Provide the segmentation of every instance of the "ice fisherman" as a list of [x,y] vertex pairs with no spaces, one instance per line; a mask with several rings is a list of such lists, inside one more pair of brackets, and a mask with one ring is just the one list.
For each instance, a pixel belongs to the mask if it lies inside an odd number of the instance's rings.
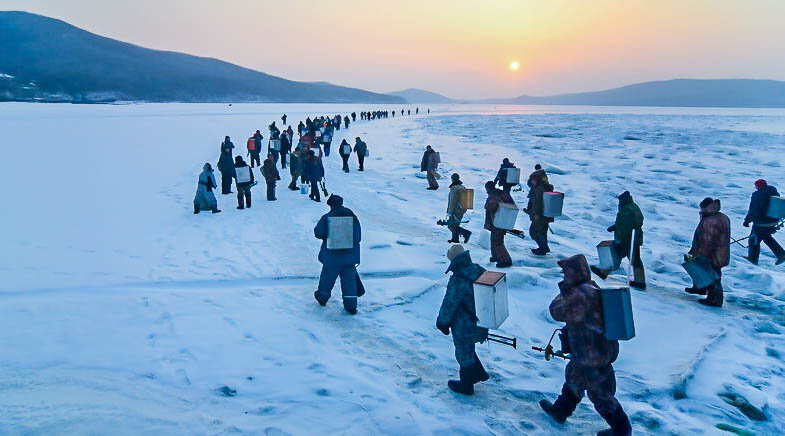
[[352,112],[351,116],[352,120],[352,122],[355,122],[356,120],[356,112]]
[[318,183],[324,176],[324,168],[320,158],[316,155],[314,150],[309,150],[306,158],[303,163],[303,172],[311,188],[309,196],[310,199],[316,202],[321,202]]
[[455,357],[459,365],[459,380],[448,380],[448,388],[457,393],[468,395],[474,395],[474,384],[488,380],[489,376],[475,352],[475,344],[483,342],[488,338],[488,329],[477,326],[477,318],[474,300],[473,283],[486,271],[479,264],[473,263],[469,252],[460,245],[452,245],[447,252],[447,257],[450,263],[446,273],[452,273],[441,305],[436,323],[436,327],[445,335],[452,334],[455,351]]
[[231,187],[235,175],[233,155],[232,149],[235,147],[227,135],[221,145],[219,160],[217,166],[222,176],[222,195],[232,194]]
[[532,239],[537,243],[538,247],[531,250],[534,255],[543,256],[551,251],[548,242],[548,236],[549,224],[555,220],[551,217],[544,216],[544,198],[545,192],[550,192],[555,189],[549,182],[547,175],[543,172],[536,176],[532,181],[528,195],[528,203],[524,211],[530,218],[531,222],[529,232]]
[[286,170],[287,164],[287,157],[290,152],[291,148],[291,142],[292,142],[291,138],[285,129],[280,136],[281,145],[280,146],[280,154],[281,168]]
[[282,124],[282,125],[286,125],[287,116],[288,115],[284,114],[281,116]]
[[631,434],[631,426],[628,417],[615,397],[616,387],[616,378],[612,363],[616,361],[619,351],[618,341],[605,339],[603,309],[599,287],[596,283],[592,281],[588,263],[583,255],[577,255],[557,261],[564,274],[564,280],[559,283],[560,294],[550,303],[549,311],[554,320],[566,323],[562,335],[562,352],[571,354],[572,358],[566,366],[565,373],[565,381],[560,395],[553,404],[547,400],[540,400],[540,407],[557,422],[561,424],[572,414],[586,392],[596,411],[609,423],[610,429],[599,431],[597,436],[626,436]]
[[[237,209],[241,210],[245,208],[251,208],[251,187],[254,183],[255,180],[253,172],[249,168],[250,179],[249,181],[243,182],[237,181],[236,185],[237,193],[238,205]],[[237,169],[240,168],[248,167],[248,164],[243,160],[242,156],[236,156],[234,165],[235,171],[235,177],[237,180]]]
[[199,176],[197,189],[194,200],[194,214],[197,214],[204,210],[204,211],[209,210],[213,213],[218,213],[222,211],[218,209],[217,201],[213,191],[217,186],[212,166],[208,163],[204,163],[203,170]]
[[302,170],[303,152],[300,144],[299,143],[291,154],[291,158],[289,168],[291,177],[291,181],[289,185],[288,184],[288,189],[293,190],[298,190],[297,183],[297,179],[302,176]]
[[355,140],[354,152],[356,153],[358,161],[359,169],[358,171],[364,171],[364,161],[367,154],[368,148],[366,142],[362,141],[360,137],[356,137]]
[[773,234],[777,231],[778,219],[767,216],[770,200],[772,196],[780,196],[775,186],[768,185],[764,179],[760,179],[755,182],[755,190],[752,195],[748,211],[743,223],[743,227],[748,227],[752,222],[752,227],[749,239],[747,260],[753,264],[757,265],[759,261],[761,242],[765,243],[772,251],[776,259],[775,265],[779,265],[785,262],[785,251],[777,241],[773,238]]
[[438,176],[437,172],[439,161],[438,155],[434,149],[428,144],[421,160],[421,171],[426,172],[428,184],[428,190],[437,190],[439,187],[437,180]]
[[[645,273],[640,251],[643,244],[643,227],[644,218],[639,206],[635,203],[629,191],[624,191],[618,198],[618,210],[614,224],[607,228],[608,232],[614,232],[614,247],[620,260],[626,257],[631,260],[633,271],[633,278],[629,285],[639,289],[646,289]],[[591,270],[601,278],[605,279],[611,271],[603,270],[593,265]]]
[[346,173],[350,172],[348,164],[349,159],[351,155],[352,148],[348,142],[344,138],[339,147],[339,154],[342,160],[342,170]]
[[344,116],[343,121],[344,121],[345,129],[348,129],[349,127],[350,121],[348,116]]
[[279,159],[279,150],[275,150],[273,145],[273,141],[280,141],[280,131],[274,122],[268,127],[270,134],[270,140],[268,144],[268,151],[267,155],[272,157],[275,164],[277,164]]
[[510,162],[509,158],[504,158],[502,164],[501,164],[494,181],[497,185],[501,186],[505,192],[509,193],[515,184],[507,183],[507,170],[510,168],[516,168],[514,164]]
[[707,287],[699,288],[694,285],[684,290],[688,293],[698,295],[706,295],[707,297],[699,300],[699,303],[709,306],[722,307],[723,301],[723,289],[721,281],[722,268],[730,264],[730,219],[720,211],[721,207],[720,200],[707,197],[700,204],[700,221],[694,233],[691,249],[688,254],[691,258],[701,256],[710,260],[711,268],[717,273],[718,279]]
[[[360,263],[361,226],[359,220],[351,210],[343,206],[343,197],[333,194],[326,201],[331,210],[321,217],[314,229],[314,236],[322,241],[318,259],[323,264],[319,282],[318,289],[314,292],[314,297],[321,306],[325,306],[330,298],[336,280],[340,277],[344,309],[349,313],[353,315],[357,313],[357,299],[365,293],[365,291],[356,268]],[[327,249],[327,242],[329,235],[329,220],[333,217],[353,217],[353,243],[352,248],[344,249]]]
[[504,244],[504,240],[507,230],[495,227],[494,224],[494,215],[502,203],[516,205],[510,194],[501,190],[496,188],[494,181],[489,181],[484,184],[487,195],[485,206],[485,221],[484,228],[490,232],[490,249],[491,251],[490,262],[496,262],[496,268],[506,268],[512,266],[512,262],[511,257]]
[[459,174],[455,173],[451,175],[451,183],[449,189],[447,211],[447,226],[451,233],[451,239],[447,241],[450,243],[459,243],[459,236],[463,237],[463,242],[467,244],[472,232],[464,228],[460,225],[467,210],[461,203],[459,199],[460,192],[466,189],[462,183]]
[[261,166],[260,153],[261,152],[263,136],[258,129],[252,137],[254,146],[253,149],[248,149],[248,153],[251,163],[250,161],[251,168],[257,166]]
[[265,180],[266,184],[266,197],[268,201],[276,201],[276,195],[275,190],[277,181],[281,179],[277,168],[271,157],[267,157],[264,162],[262,169],[262,174]]

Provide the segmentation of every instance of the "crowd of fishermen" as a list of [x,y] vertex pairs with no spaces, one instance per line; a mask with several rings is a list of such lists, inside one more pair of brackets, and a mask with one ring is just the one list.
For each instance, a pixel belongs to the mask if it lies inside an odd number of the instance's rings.
[[[560,333],[561,351],[550,353],[570,358],[565,370],[565,381],[560,394],[554,402],[540,400],[540,406],[555,422],[564,423],[586,394],[610,427],[598,435],[631,435],[630,420],[615,396],[616,380],[613,364],[619,355],[619,341],[607,337],[600,287],[592,278],[592,273],[604,280],[627,258],[631,266],[630,287],[646,290],[646,282],[642,254],[644,216],[628,190],[618,196],[618,210],[612,225],[606,230],[614,236],[607,246],[615,262],[590,266],[584,255],[576,255],[557,261],[563,275],[558,294],[548,307],[552,318],[565,324]],[[458,173],[451,175],[447,203],[447,218],[442,222],[451,232],[447,254],[450,277],[436,322],[436,328],[446,335],[452,335],[460,379],[448,381],[449,390],[472,396],[475,384],[489,380],[489,375],[476,355],[475,344],[489,340],[489,328],[479,326],[474,290],[475,283],[486,271],[460,243],[467,243],[473,233],[461,225],[470,206],[464,203],[466,189]],[[274,123],[269,126],[270,138],[261,172],[267,184],[268,200],[275,200],[275,182],[280,179],[276,165],[280,159],[282,169],[287,168],[286,155],[290,157],[291,190],[310,186],[310,198],[318,203],[320,184],[325,197],[323,157],[329,156],[333,132],[356,121],[356,113],[344,116],[309,118],[297,125],[298,143],[292,150],[292,126],[281,132]],[[322,241],[318,259],[323,265],[315,298],[322,307],[327,304],[336,281],[340,278],[344,310],[351,314],[357,314],[357,299],[366,292],[357,269],[360,262],[361,227],[359,220],[338,195],[331,195],[326,199],[330,210],[320,218],[314,229],[314,236]],[[710,280],[685,289],[689,294],[706,295],[699,303],[720,308],[723,304],[722,269],[730,263],[730,219],[722,213],[720,199],[706,198],[699,205],[700,219],[684,262],[703,259],[711,276]],[[520,171],[509,159],[504,159],[494,179],[484,184],[486,194],[484,228],[490,232],[490,262],[501,269],[514,265],[504,241],[508,233],[523,238],[524,232],[498,223],[496,216],[500,208],[517,208],[513,193],[525,190],[519,180]],[[769,208],[773,197],[780,197],[777,189],[763,180],[757,180],[743,225],[752,226],[746,259],[757,265],[760,254],[760,244],[765,243],[774,252],[777,266],[785,261],[785,251],[772,236],[783,224],[782,218],[772,217]],[[551,252],[548,242],[548,234],[555,217],[546,212],[546,196],[556,193],[545,167],[537,164],[526,180],[526,206],[523,210],[530,220],[529,235],[538,247],[530,249],[534,255],[544,256]],[[227,136],[222,145],[218,167],[222,174],[222,193],[229,194],[234,179],[240,210],[251,205],[250,187],[255,184],[253,173],[246,175],[248,166],[240,155],[232,158],[233,145]],[[209,163],[205,164],[194,205],[196,214],[201,210],[219,211],[215,199],[203,196],[217,186]],[[422,156],[420,168],[426,175],[429,190],[438,190],[440,154],[429,144]],[[348,160],[353,151],[357,156],[359,171],[363,171],[364,159],[368,154],[367,145],[358,137],[353,148],[344,138],[339,147],[343,171],[349,172]],[[263,136],[258,130],[247,143],[252,168],[259,163]],[[335,246],[331,235],[341,222],[346,246]],[[388,111],[362,111],[361,121],[388,117]]]

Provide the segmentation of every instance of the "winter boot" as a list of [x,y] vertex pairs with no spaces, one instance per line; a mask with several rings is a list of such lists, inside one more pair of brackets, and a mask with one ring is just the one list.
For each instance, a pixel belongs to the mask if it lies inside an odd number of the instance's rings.
[[536,255],[539,256],[544,256],[550,251],[541,248],[537,248],[535,249],[531,249],[531,252]]
[[317,302],[322,306],[326,306],[327,302],[327,300],[322,298],[320,298],[320,295],[318,291],[314,291],[314,296]]
[[507,262],[501,263],[503,262],[499,262],[497,263],[496,264],[496,268],[507,268],[512,266],[512,262]]
[[467,230],[464,234],[464,244],[468,243],[469,240],[472,234],[472,232]]
[[212,211],[213,214],[220,213],[221,211],[220,209],[214,208]]
[[749,256],[743,256],[744,259],[748,260],[751,264],[756,265],[758,265],[758,260],[755,260]]
[[708,306],[721,308],[723,303],[724,295],[722,285],[718,282],[708,287],[707,298],[698,300],[699,303]]
[[543,399],[544,400],[540,400],[539,404],[542,410],[546,412],[553,420],[560,424],[565,423],[567,418],[569,415],[566,414],[561,410],[557,408],[557,404],[551,402]]
[[603,416],[603,417],[610,426],[610,428],[597,433],[597,436],[630,436],[632,433],[631,425],[627,416],[621,406],[618,406],[613,413]]
[[645,272],[642,266],[633,266],[633,281],[630,282],[630,286],[638,289],[645,290],[646,288]]
[[479,359],[475,351],[474,356],[475,360],[475,364],[473,367],[473,383],[484,382],[490,378],[484,367]]
[[685,288],[685,292],[686,292],[693,295],[706,295],[707,293],[706,289],[700,289],[694,286]]
[[610,273],[610,271],[608,270],[604,270],[600,268],[597,266],[592,265],[590,268],[593,273],[599,277],[604,280],[607,278]]
[[200,212],[200,210],[198,206],[194,206],[194,214],[199,214]]
[[448,383],[448,388],[454,392],[469,396],[474,394],[473,382],[471,376],[472,368],[465,368],[461,367],[459,372],[460,380],[450,380]]
[[785,255],[782,255],[776,260],[775,265],[779,265],[783,263],[785,263]]

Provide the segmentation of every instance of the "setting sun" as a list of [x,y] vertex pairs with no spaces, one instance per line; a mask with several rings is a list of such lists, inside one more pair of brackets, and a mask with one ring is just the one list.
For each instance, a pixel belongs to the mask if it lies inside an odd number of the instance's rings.
[[518,71],[520,67],[520,65],[518,61],[511,61],[509,65],[509,69],[512,71]]

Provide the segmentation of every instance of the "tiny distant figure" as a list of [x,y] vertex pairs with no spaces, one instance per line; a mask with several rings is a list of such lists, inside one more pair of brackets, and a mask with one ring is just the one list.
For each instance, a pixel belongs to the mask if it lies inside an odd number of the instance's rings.
[[353,111],[351,115],[352,121],[353,122],[357,121],[356,120],[356,113],[354,112]]
[[271,156],[273,159],[273,163],[277,164],[279,159],[280,145],[280,131],[274,122],[268,127],[270,134],[270,139],[268,143],[268,151],[267,156]]
[[419,112],[419,107],[417,107],[416,110],[416,116]]
[[565,371],[565,381],[561,393],[553,404],[547,400],[541,400],[538,405],[558,423],[564,423],[572,414],[586,392],[596,411],[603,417],[611,428],[597,432],[597,436],[630,436],[632,431],[630,422],[621,405],[615,397],[616,387],[616,378],[612,363],[616,361],[619,353],[618,341],[605,339],[604,332],[603,306],[599,287],[592,281],[587,261],[583,255],[576,255],[556,262],[563,270],[564,280],[559,283],[560,294],[552,301],[549,307],[550,314],[554,320],[567,323],[563,333],[562,350],[571,353],[572,358],[567,364]]
[[194,200],[194,214],[197,214],[204,210],[204,211],[209,210],[213,213],[218,213],[222,211],[218,209],[216,198],[213,191],[217,186],[212,166],[208,163],[205,163],[202,172],[199,176],[197,189]]
[[314,150],[309,150],[303,165],[303,170],[307,180],[310,185],[311,189],[309,196],[310,199],[316,202],[320,202],[319,181],[324,177],[324,169],[321,162],[321,159],[316,155]]
[[[643,244],[643,234],[642,227],[644,218],[639,206],[634,202],[629,190],[618,196],[619,203],[615,223],[606,230],[614,233],[614,246],[620,259],[627,258],[631,260],[633,271],[633,280],[629,283],[633,288],[646,289],[644,266],[640,254],[640,249]],[[610,271],[602,270],[598,267],[593,267],[592,271],[604,280]]]
[[262,141],[263,137],[259,130],[257,130],[252,137],[253,141],[253,149],[248,149],[248,155],[250,156],[251,164],[252,168],[256,166],[261,166],[260,153],[262,146]]
[[238,204],[237,209],[241,210],[245,208],[251,208],[251,187],[254,183],[255,179],[253,173],[250,168],[241,156],[236,156],[234,164]]
[[343,121],[344,121],[345,129],[347,129],[349,128],[350,120],[348,116],[344,116]]
[[339,154],[342,160],[342,170],[346,173],[350,172],[348,164],[349,159],[351,154],[352,148],[348,142],[344,138],[339,147]]
[[358,160],[359,167],[359,171],[364,171],[364,160],[368,153],[368,148],[366,143],[359,138],[361,137],[355,137],[355,143],[354,150],[357,156]]
[[532,180],[532,185],[528,195],[528,203],[527,208],[523,210],[530,218],[531,222],[529,233],[533,240],[537,243],[538,247],[531,250],[534,255],[543,256],[550,252],[548,241],[548,236],[549,224],[555,219],[544,216],[544,198],[545,192],[550,192],[554,190],[553,186],[549,183],[547,175],[543,172]]
[[461,203],[459,198],[460,194],[465,188],[460,179],[459,174],[455,173],[451,175],[451,184],[449,188],[447,215],[448,228],[451,232],[452,236],[448,243],[459,243],[459,236],[463,236],[464,240],[463,242],[467,244],[472,232],[460,226],[467,209]]
[[510,168],[516,168],[514,164],[510,162],[509,158],[504,158],[499,170],[494,181],[497,185],[501,186],[504,191],[508,193],[511,192],[512,187],[516,185],[515,183],[508,183],[507,170]]
[[401,109],[400,111],[400,115],[403,116],[404,114],[404,109]]
[[720,211],[721,207],[720,200],[707,197],[700,204],[700,221],[694,233],[691,249],[688,254],[690,258],[703,257],[709,260],[712,268],[716,272],[718,277],[716,281],[707,287],[699,288],[695,285],[684,290],[688,293],[698,295],[707,295],[705,299],[700,299],[699,303],[709,306],[722,307],[724,296],[721,280],[722,268],[729,264],[730,256],[730,219]]
[[286,125],[287,115],[285,114],[283,114],[281,118],[282,122],[282,126],[285,125]]
[[755,182],[756,191],[752,194],[748,212],[744,220],[743,227],[749,227],[750,223],[753,223],[749,239],[748,252],[746,259],[753,264],[757,265],[759,261],[761,242],[765,243],[772,251],[776,258],[776,266],[785,262],[785,251],[773,237],[777,229],[778,219],[767,216],[768,209],[770,200],[772,196],[779,196],[776,187],[767,184],[766,180],[760,179]]
[[407,116],[411,115],[411,111],[409,110],[407,110]]
[[430,110],[428,107],[427,112],[427,114],[430,114]]
[[276,195],[275,190],[277,181],[280,180],[280,176],[275,164],[270,157],[267,157],[263,165],[262,170],[262,174],[265,180],[266,184],[267,191],[266,192],[268,201],[276,201]]
[[448,380],[448,388],[454,392],[466,395],[474,395],[474,384],[489,380],[489,376],[478,357],[475,350],[475,344],[485,342],[488,336],[488,329],[476,325],[478,320],[475,306],[473,284],[485,271],[479,264],[473,263],[469,252],[460,245],[452,245],[447,252],[447,258],[451,262],[446,272],[452,272],[437,318],[436,326],[444,335],[452,334],[455,351],[455,357],[459,365],[459,380]]
[[491,252],[490,263],[496,263],[496,268],[506,268],[512,266],[512,259],[504,244],[504,239],[507,232],[505,229],[497,228],[494,224],[494,215],[502,203],[516,205],[510,194],[501,190],[496,188],[493,181],[488,181],[485,185],[486,192],[488,196],[485,205],[485,223],[484,228],[490,232],[490,246]]
[[[325,306],[330,298],[332,290],[338,277],[340,277],[344,309],[349,313],[353,315],[357,313],[357,299],[363,295],[365,291],[356,268],[360,263],[361,226],[359,220],[351,210],[343,206],[343,200],[340,196],[332,194],[327,200],[327,204],[330,208],[329,212],[321,217],[314,229],[314,236],[322,241],[318,259],[323,265],[319,281],[318,289],[314,292],[314,297],[321,306]],[[328,249],[329,228],[330,230],[329,219],[337,217],[351,217],[353,222],[352,247],[344,249]]]
[[305,125],[301,120],[298,124],[298,136],[303,136],[306,132],[306,127]]
[[437,171],[439,162],[438,154],[433,150],[431,146],[427,144],[426,150],[423,155],[421,162],[421,171],[426,172],[428,184],[428,190],[437,190],[439,187],[437,180],[438,175]]
[[394,119],[396,111],[393,110],[392,112],[392,116]]
[[222,195],[232,194],[231,187],[235,175],[233,154],[232,150],[234,146],[230,140],[230,136],[226,136],[224,141],[221,145],[219,160],[217,166],[222,176]]

